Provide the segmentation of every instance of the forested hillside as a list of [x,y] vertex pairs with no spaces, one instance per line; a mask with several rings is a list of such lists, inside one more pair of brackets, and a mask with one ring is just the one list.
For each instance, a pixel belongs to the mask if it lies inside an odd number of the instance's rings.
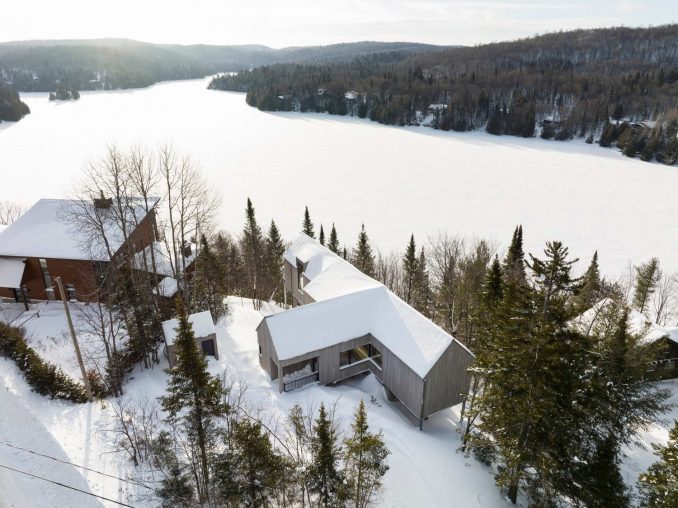
[[640,29],[620,28],[560,32],[515,41],[421,53],[396,62],[384,62],[370,56],[318,65],[281,64],[261,67],[234,75],[219,76],[210,83],[212,88],[247,92],[247,103],[264,110],[313,111],[356,115],[386,124],[401,125],[426,125],[445,130],[465,131],[483,129],[493,134],[507,134],[529,137],[536,135],[561,140],[583,137],[592,142],[606,131],[601,143],[606,146],[617,144],[629,155],[675,163],[678,153],[676,138],[678,113],[678,24]]
[[17,92],[8,86],[0,84],[0,122],[5,121],[17,121],[30,112],[30,111],[27,105],[21,101]]
[[387,55],[382,58],[387,61],[401,60],[417,52],[435,50],[435,46],[420,44],[366,42],[325,46],[274,49],[264,46],[159,45],[120,39],[102,39],[96,40],[33,41],[0,44],[0,81],[11,85],[19,91],[53,92],[59,84],[74,90],[119,89],[145,87],[164,80],[199,78],[217,72],[235,71],[278,62],[323,62],[351,59],[360,55]]

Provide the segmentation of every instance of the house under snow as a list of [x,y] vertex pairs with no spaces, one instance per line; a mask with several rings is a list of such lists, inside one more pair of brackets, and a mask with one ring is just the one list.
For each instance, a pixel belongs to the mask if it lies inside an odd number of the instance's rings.
[[468,389],[470,376],[467,371],[473,357],[472,353],[454,338],[399,298],[379,282],[365,275],[346,261],[303,233],[286,251],[284,257],[284,277],[285,297],[291,299],[292,309],[266,317],[257,328],[259,347],[260,364],[278,384],[280,392],[289,391],[312,382],[331,384],[365,372],[372,372],[384,387],[389,400],[399,400],[420,422],[431,414],[460,403]]
[[[204,355],[208,356],[212,356],[218,359],[218,352],[216,336],[216,330],[210,310],[189,315],[188,320],[191,325],[197,345]],[[177,358],[175,341],[177,337],[179,323],[178,319],[172,319],[162,322],[162,326],[166,349],[165,353],[169,363],[170,368],[174,367]]]

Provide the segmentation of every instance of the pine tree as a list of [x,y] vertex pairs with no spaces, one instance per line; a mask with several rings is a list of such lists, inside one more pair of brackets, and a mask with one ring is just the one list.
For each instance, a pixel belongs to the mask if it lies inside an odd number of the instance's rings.
[[412,302],[413,290],[417,268],[417,263],[416,246],[413,234],[412,234],[404,255],[402,259],[405,296],[405,301],[409,304]]
[[678,420],[669,433],[669,440],[666,446],[654,446],[658,461],[651,465],[647,472],[642,474],[639,479],[638,486],[642,502],[642,506],[650,508],[678,507]]
[[371,433],[367,421],[367,417],[363,401],[361,400],[355,414],[354,422],[352,424],[352,433],[345,441],[345,453],[344,457],[345,463],[346,485],[349,496],[356,508],[363,508],[369,505],[373,498],[378,494],[382,487],[381,480],[389,468],[386,462],[389,452],[384,443],[381,433]]
[[246,221],[241,240],[241,245],[242,257],[246,281],[246,295],[254,299],[257,306],[260,302],[261,298],[262,283],[265,277],[264,258],[264,241],[261,229],[257,223],[255,215],[255,211],[250,199],[248,197],[246,211]]
[[324,246],[325,244],[325,235],[324,230],[322,225],[322,223],[320,227],[319,238],[319,243]]
[[167,414],[167,420],[172,426],[180,425],[186,434],[187,440],[194,449],[190,455],[196,458],[192,469],[200,502],[208,500],[210,467],[209,458],[214,439],[215,418],[227,411],[221,400],[223,390],[219,379],[209,374],[205,357],[197,345],[191,325],[178,299],[177,308],[179,319],[179,325],[175,342],[177,360],[169,375],[167,395],[160,397],[162,408]]
[[488,270],[484,287],[484,299],[488,307],[494,308],[501,300],[503,296],[502,271],[498,256],[496,254]]
[[282,293],[281,288],[281,284],[283,265],[283,257],[285,248],[279,231],[274,221],[272,219],[265,242],[265,251],[266,291],[265,297],[279,300]]
[[333,506],[337,504],[339,492],[342,484],[342,475],[338,468],[340,449],[337,443],[336,432],[323,404],[321,402],[318,419],[316,419],[311,440],[312,463],[308,469],[308,479],[309,491],[318,495],[320,504],[326,506]]
[[430,307],[432,298],[425,252],[423,246],[420,251],[419,258],[417,259],[413,281],[413,295],[412,304],[414,308],[426,316],[430,316]]
[[329,239],[328,247],[330,251],[336,254],[340,254],[340,249],[339,244],[338,237],[334,223],[333,222],[330,234]]
[[522,225],[518,225],[514,231],[511,243],[507,252],[504,262],[503,271],[506,278],[520,282],[525,282],[526,278],[525,271],[525,264],[523,246],[523,236]]
[[316,238],[315,237],[314,227],[310,217],[309,211],[307,205],[305,208],[302,230],[303,233],[312,238]]
[[274,498],[274,490],[280,482],[285,480],[285,476],[287,465],[284,459],[271,444],[270,438],[259,422],[244,419],[233,423],[232,439],[234,459],[238,473],[238,480],[240,484],[241,497],[239,505],[252,506],[267,506],[270,499]]
[[635,289],[633,300],[633,306],[641,313],[645,312],[650,298],[654,292],[661,278],[662,273],[659,267],[659,262],[657,258],[652,258],[647,262],[635,268],[636,272]]
[[215,319],[224,315],[227,309],[224,299],[227,295],[224,291],[226,274],[223,267],[204,235],[202,235],[200,241],[201,248],[198,256],[189,282],[191,306],[193,312],[208,310]]
[[351,258],[351,263],[368,276],[372,277],[374,273],[374,266],[375,260],[364,225],[363,223],[358,239],[357,246],[353,250]]
[[574,305],[577,313],[582,313],[594,306],[602,298],[602,282],[600,276],[597,251],[596,251],[587,270],[582,278],[582,282],[574,301]]

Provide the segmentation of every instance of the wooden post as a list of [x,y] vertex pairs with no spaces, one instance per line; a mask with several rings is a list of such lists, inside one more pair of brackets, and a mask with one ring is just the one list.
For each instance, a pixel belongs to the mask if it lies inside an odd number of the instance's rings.
[[55,280],[57,284],[63,303],[76,355],[80,368],[88,399],[91,403],[93,400],[92,391],[82,358],[78,342],[76,336],[68,304],[67,296],[64,290],[62,282],[60,277],[56,277]]

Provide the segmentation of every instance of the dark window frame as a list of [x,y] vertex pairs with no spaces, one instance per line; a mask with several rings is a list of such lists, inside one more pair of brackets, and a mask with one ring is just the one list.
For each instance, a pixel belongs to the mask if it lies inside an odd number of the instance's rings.
[[[383,369],[383,356],[380,350],[370,343],[368,343],[346,350],[340,351],[339,358],[339,365],[340,369],[361,363],[371,361],[375,366],[381,370]],[[367,356],[362,353],[359,355],[353,352],[357,350],[366,350]]]

